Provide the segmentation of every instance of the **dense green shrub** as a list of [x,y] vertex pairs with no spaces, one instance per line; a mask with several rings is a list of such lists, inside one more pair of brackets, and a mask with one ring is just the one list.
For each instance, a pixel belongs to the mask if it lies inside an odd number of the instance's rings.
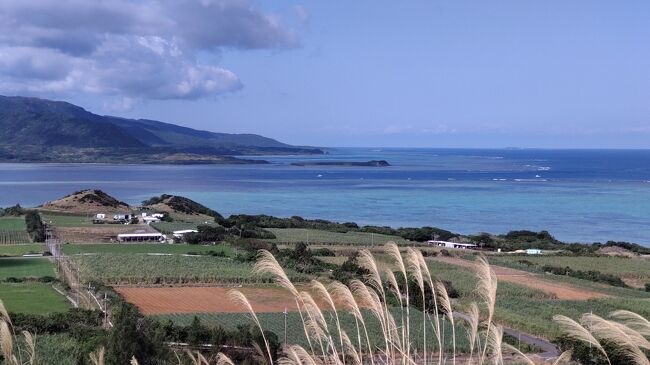
[[0,217],[5,216],[20,216],[24,214],[25,214],[25,210],[18,204],[14,205],[16,206],[13,206],[5,208],[0,208]]
[[565,275],[581,279],[605,283],[613,286],[624,287],[628,287],[628,285],[623,282],[621,278],[611,274],[603,273],[599,271],[591,270],[586,271],[578,270],[574,270],[569,267],[560,267],[548,265],[544,265],[542,268],[543,271],[551,273],[557,275]]
[[33,242],[45,242],[46,236],[45,227],[38,212],[33,210],[29,210],[25,215],[26,229],[29,235]]

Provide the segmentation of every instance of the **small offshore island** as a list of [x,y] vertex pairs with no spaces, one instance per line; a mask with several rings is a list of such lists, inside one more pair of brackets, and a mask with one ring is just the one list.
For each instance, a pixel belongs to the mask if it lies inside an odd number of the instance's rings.
[[338,166],[361,167],[385,167],[392,166],[385,160],[372,160],[368,161],[329,161],[297,162],[290,164],[293,166]]

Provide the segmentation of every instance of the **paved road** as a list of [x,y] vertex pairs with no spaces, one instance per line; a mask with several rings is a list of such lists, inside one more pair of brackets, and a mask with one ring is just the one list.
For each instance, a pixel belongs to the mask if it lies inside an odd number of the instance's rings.
[[[550,342],[546,340],[524,332],[507,327],[503,327],[504,333],[516,338],[520,339],[521,342],[540,348],[542,352],[535,354],[546,360],[553,359],[558,357],[560,353],[559,349],[555,345]],[[468,315],[458,312],[454,312],[454,317],[464,319],[469,319]]]

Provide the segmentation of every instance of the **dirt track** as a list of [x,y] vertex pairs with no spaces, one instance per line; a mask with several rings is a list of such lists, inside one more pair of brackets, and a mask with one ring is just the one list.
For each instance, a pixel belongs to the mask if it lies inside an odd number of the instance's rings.
[[[509,282],[539,290],[554,295],[557,299],[566,300],[586,300],[594,298],[606,297],[607,295],[600,292],[575,286],[567,283],[557,282],[542,278],[538,275],[524,271],[503,267],[493,265],[492,268],[495,272],[499,281]],[[436,257],[431,260],[469,268],[473,268],[474,264],[470,261],[453,257]]]

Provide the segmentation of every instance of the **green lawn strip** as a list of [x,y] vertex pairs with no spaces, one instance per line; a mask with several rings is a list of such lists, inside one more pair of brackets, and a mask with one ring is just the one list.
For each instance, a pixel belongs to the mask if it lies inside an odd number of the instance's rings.
[[[173,314],[157,315],[153,317],[161,321],[169,320],[180,325],[189,325],[196,315],[204,325],[218,325],[231,330],[236,329],[238,325],[253,325],[248,315],[241,313],[184,313],[182,314]],[[287,316],[287,337],[288,343],[297,344],[308,347],[300,315],[296,312],[289,312]],[[284,313],[256,313],[263,328],[276,334],[280,343],[284,342]],[[384,348],[384,341],[385,337],[377,320],[369,311],[362,310],[371,344],[375,348]],[[412,346],[419,349],[423,348],[422,313],[412,308],[410,312],[410,320],[412,331]],[[339,312],[340,321],[342,328],[348,335],[354,344],[357,345],[357,330],[354,317],[346,312]],[[465,329],[457,325],[456,332],[456,339],[458,352],[468,351]],[[324,315],[328,323],[328,327],[335,343],[339,342],[335,319],[332,311],[324,311]],[[427,321],[427,348],[432,350],[438,347],[431,322]],[[447,349],[452,349],[452,334],[450,322],[444,321],[445,340],[444,344]],[[401,326],[401,315],[399,309],[393,308],[391,312],[399,326]],[[366,348],[363,328],[361,328],[362,347]]]
[[0,245],[0,256],[21,256],[25,254],[36,253],[43,253],[45,250],[45,246],[42,244],[17,244],[13,245]]
[[235,251],[232,246],[224,244],[212,245],[165,244],[156,243],[144,244],[136,244],[126,243],[124,244],[68,244],[62,245],[63,252],[69,255],[92,253],[110,253],[125,254],[148,253],[186,254],[191,253],[203,253],[218,252],[230,257],[234,255]]
[[0,297],[9,312],[32,314],[46,314],[56,312],[65,312],[69,307],[69,302],[49,285],[44,283],[36,283],[24,282],[22,283],[0,283]]
[[239,262],[229,258],[206,256],[195,256],[148,254],[131,254],[102,253],[70,256],[79,268],[82,281],[97,281],[109,284],[152,284],[201,282],[206,283],[234,283],[261,282],[270,281],[269,278],[261,278],[252,274],[252,264],[244,262]]
[[377,245],[382,245],[389,241],[393,241],[398,244],[410,242],[400,237],[380,234],[375,234],[364,232],[352,232],[342,233],[311,229],[295,228],[267,228],[276,235],[276,240],[270,240],[279,243],[295,243],[300,242],[320,244],[332,244]]
[[48,258],[0,258],[0,280],[12,277],[15,278],[38,278],[46,276],[56,276],[53,264]]

